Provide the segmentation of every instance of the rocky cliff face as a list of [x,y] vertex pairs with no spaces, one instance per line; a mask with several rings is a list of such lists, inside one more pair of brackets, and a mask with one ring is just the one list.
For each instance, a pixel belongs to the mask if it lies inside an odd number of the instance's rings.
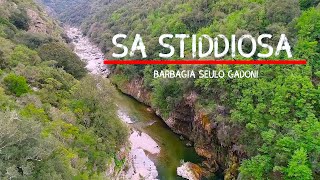
[[143,85],[143,79],[135,79],[127,83],[120,87],[119,85],[118,88],[124,93],[129,95],[133,97],[139,101],[149,106],[151,106],[151,93],[146,90]]
[[37,9],[27,9],[27,13],[29,20],[29,27],[28,32],[40,34],[44,34],[56,37],[60,37],[63,31],[59,24],[55,21],[49,18],[49,17],[45,12],[36,10]]
[[[223,170],[225,174],[225,179],[231,179],[236,178],[237,174],[238,174],[237,169],[239,165],[239,159],[245,156],[244,155],[243,148],[238,143],[239,138],[238,135],[241,130],[240,128],[224,122],[220,122],[217,120],[215,115],[211,115],[196,107],[197,99],[197,92],[190,92],[189,94],[185,95],[184,100],[170,113],[169,118],[163,118],[161,112],[153,107],[157,114],[164,119],[165,122],[175,133],[182,135],[194,143],[194,148],[198,154],[206,159],[203,163],[203,166],[212,173]],[[135,98],[139,101],[151,106],[151,93],[146,90],[143,85],[143,79],[135,79],[119,87],[121,91]],[[228,110],[223,107],[217,107],[216,112],[218,116],[228,116]]]
[[59,26],[58,22],[49,17],[43,9],[37,4],[36,5],[36,1],[18,1],[4,0],[0,0],[0,3],[1,7],[6,7],[1,9],[1,13],[2,18],[9,19],[15,13],[20,15],[21,16],[26,16],[28,25],[26,30],[31,33],[35,34],[46,35],[57,38],[61,38],[61,34],[63,31],[61,27]]
[[39,15],[36,11],[29,9],[27,9],[27,14],[30,20],[29,25],[29,30],[27,31],[34,33],[38,33],[51,34],[50,30],[47,26],[46,23]]

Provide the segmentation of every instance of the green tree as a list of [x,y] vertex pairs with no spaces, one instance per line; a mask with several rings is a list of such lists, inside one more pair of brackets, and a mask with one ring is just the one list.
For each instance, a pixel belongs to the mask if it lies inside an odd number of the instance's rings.
[[86,73],[85,66],[85,62],[81,61],[78,56],[74,53],[65,45],[61,43],[57,42],[52,42],[54,43],[45,44],[39,47],[38,51],[40,56],[42,60],[46,61],[50,61],[53,60],[57,62],[57,67],[63,68],[64,70],[72,75],[78,79],[84,77]]
[[168,116],[171,111],[181,102],[183,96],[183,92],[181,88],[180,82],[176,80],[162,79],[160,78],[153,81],[153,85],[152,102],[155,107],[159,108],[163,114],[163,115]]
[[34,33],[28,32],[21,32],[17,34],[16,34],[15,38],[13,39],[19,43],[26,45],[27,47],[31,49],[35,49],[39,47],[44,44],[49,43],[55,40],[54,39],[54,38],[47,35]]
[[267,179],[268,171],[272,170],[271,169],[270,162],[270,157],[263,155],[258,155],[248,160],[243,161],[239,170],[240,170],[240,177],[243,179],[253,180],[262,179]]
[[320,12],[318,8],[312,8],[302,13],[302,15],[298,18],[298,22],[296,27],[298,28],[298,34],[300,38],[310,39],[311,40],[315,40],[320,38],[320,21],[319,23],[320,17]]
[[307,9],[311,7],[313,7],[319,4],[320,1],[318,0],[299,0],[300,5],[302,9]]
[[36,163],[49,157],[53,149],[50,141],[44,141],[41,137],[41,126],[33,120],[23,119],[18,116],[16,112],[0,112],[0,124],[1,122],[0,133],[0,178],[9,179],[19,179],[24,178],[31,177]]
[[41,60],[36,51],[30,49],[25,46],[19,45],[18,45],[11,54],[9,63],[11,66],[15,66],[20,63],[27,65],[35,65],[41,62]]
[[278,23],[276,22],[284,23],[286,24],[290,22],[301,13],[300,12],[299,0],[282,0],[276,1],[268,0],[266,4],[267,13],[267,17],[271,24],[272,23]]
[[71,108],[78,118],[78,123],[87,129],[87,132],[79,133],[76,144],[77,148],[81,149],[80,152],[82,156],[89,153],[89,162],[90,166],[97,166],[100,171],[104,171],[105,165],[108,159],[107,157],[113,157],[117,150],[126,143],[128,134],[126,128],[116,115],[115,106],[112,99],[110,98],[114,92],[108,81],[102,78],[90,76],[87,76],[80,81],[72,90],[72,100],[70,103]]
[[306,151],[302,148],[301,148],[297,150],[296,150],[293,155],[289,162],[288,167],[286,170],[287,176],[286,174],[286,179],[295,180],[311,180],[313,179],[311,170],[308,163],[308,159]]
[[28,30],[29,26],[29,21],[30,21],[28,16],[25,10],[23,9],[21,9],[13,13],[10,17],[10,22],[14,25],[19,29],[26,30]]
[[23,76],[19,76],[14,74],[9,74],[4,78],[4,82],[8,90],[12,93],[19,97],[23,94],[24,94],[30,91],[30,89],[25,78]]

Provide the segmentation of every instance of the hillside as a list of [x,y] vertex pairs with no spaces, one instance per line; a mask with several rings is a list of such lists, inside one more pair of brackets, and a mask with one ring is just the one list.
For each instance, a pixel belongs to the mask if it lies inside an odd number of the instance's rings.
[[[149,59],[157,58],[161,47],[157,46],[159,36],[166,33],[175,34],[206,34],[213,36],[220,34],[240,36],[249,33],[256,37],[260,34],[267,33],[274,34],[275,41],[268,42],[275,46],[280,34],[287,34],[295,59],[307,59],[309,65],[303,66],[272,66],[266,65],[244,66],[161,66],[143,65],[128,66],[120,65],[112,67],[113,72],[111,78],[116,85],[124,92],[151,106],[175,132],[183,135],[193,141],[197,152],[206,158],[204,166],[213,172],[218,171],[224,171],[226,179],[305,179],[320,179],[320,142],[318,137],[320,133],[320,91],[319,87],[320,77],[320,6],[318,0],[283,0],[279,1],[267,0],[241,0],[237,1],[229,0],[225,1],[189,0],[184,1],[176,0],[165,1],[157,0],[132,1],[127,0],[107,1],[100,0],[90,1],[90,6],[86,6],[86,17],[75,21],[69,11],[63,7],[64,1],[55,0],[48,4],[53,10],[65,12],[63,21],[80,24],[84,32],[106,53],[106,57],[111,59],[111,53],[119,51],[111,42],[113,35],[120,33],[127,34],[129,38],[123,42],[127,45],[131,45],[135,34],[143,34],[144,42],[148,49],[147,53]],[[196,70],[202,68],[221,70],[259,70],[259,79],[153,79],[151,72],[155,69],[192,69]],[[185,52],[190,55],[192,50],[190,41],[186,40]],[[77,1],[69,1],[80,5],[75,7],[80,11],[85,8]],[[141,55],[137,54],[125,59],[140,59]],[[176,47],[180,46],[177,39],[170,42]],[[288,59],[282,54],[278,58],[274,56],[270,59]],[[250,51],[250,45],[246,44],[245,51]],[[231,59],[229,53],[224,59]],[[178,54],[172,59],[178,59]]]
[[[119,151],[127,141],[127,129],[117,117],[113,101],[105,94],[113,94],[109,83],[102,79],[88,75],[83,62],[74,54],[65,41],[65,35],[57,22],[53,20],[32,0],[0,0],[0,125],[0,179],[103,179],[117,175],[123,164],[122,159],[117,156]],[[107,102],[108,107],[104,106]]]
[[91,4],[95,1],[91,0],[80,0],[64,1],[62,4],[61,1],[51,0],[38,0],[44,5],[49,8],[49,12],[55,17],[59,18],[61,21],[75,24],[79,24],[87,17],[94,12],[94,5]]

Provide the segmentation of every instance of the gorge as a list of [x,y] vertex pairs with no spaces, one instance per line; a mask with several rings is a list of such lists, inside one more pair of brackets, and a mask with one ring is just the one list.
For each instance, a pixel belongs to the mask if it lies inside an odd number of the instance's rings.
[[[177,175],[177,168],[184,162],[201,163],[202,158],[198,156],[193,148],[186,145],[189,141],[185,140],[181,140],[178,135],[172,132],[163,121],[151,109],[128,96],[119,92],[112,97],[115,101],[119,110],[118,114],[121,119],[128,124],[132,131],[129,140],[131,144],[131,150],[129,153],[127,162],[130,168],[124,175],[125,179],[139,179],[139,175],[147,179],[179,179]],[[108,69],[103,64],[103,53],[86,37],[82,33],[79,29],[72,27],[66,26],[65,31],[74,46],[74,51],[81,59],[87,63],[87,69],[93,74],[104,76],[108,76]],[[196,174],[196,176],[192,173],[187,177],[190,179],[199,179],[202,174]],[[179,174],[184,174],[187,169],[185,169]],[[198,165],[194,165],[196,169]],[[140,144],[144,142],[146,144]]]
[[[245,180],[249,179],[306,180],[320,179],[320,40],[320,0],[214,0],[67,0],[0,0],[0,179],[51,179],[55,180],[128,179],[206,179]],[[271,49],[267,45],[280,49],[281,53],[276,52],[268,58],[285,62],[290,51],[294,59],[306,59],[306,64],[284,65],[227,65],[143,64],[125,65],[126,62],[104,66],[103,59],[113,60],[112,54],[120,54],[122,49],[115,46],[111,39],[117,34],[125,34],[128,38],[119,40],[118,45],[131,46],[136,34],[141,35],[149,61],[159,59],[159,53],[172,54],[170,46],[176,47],[172,59],[178,59],[182,56],[190,60],[196,52],[191,38],[185,38],[183,47],[180,34],[216,36],[223,33],[226,37],[249,35],[257,37],[263,33],[271,34],[273,38],[264,38],[266,46],[257,46],[255,53],[251,53],[253,43],[244,38],[242,50],[252,57],[246,60],[258,59],[260,53],[270,56]],[[201,72],[205,78],[154,78],[154,72]],[[123,59],[141,59],[143,46],[139,45]],[[159,37],[164,34],[178,34],[177,38],[165,38],[166,48],[159,43]],[[225,59],[241,59],[245,57],[228,52]],[[213,50],[204,41],[203,50]],[[217,54],[226,48],[221,46]],[[214,59],[212,53],[206,58]]]

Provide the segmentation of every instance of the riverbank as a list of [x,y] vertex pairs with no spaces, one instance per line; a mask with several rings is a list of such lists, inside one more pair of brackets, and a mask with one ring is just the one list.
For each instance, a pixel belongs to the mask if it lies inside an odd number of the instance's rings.
[[[126,179],[138,180],[142,178],[149,180],[157,179],[158,176],[158,172],[154,163],[148,156],[148,154],[157,155],[160,153],[160,148],[158,144],[147,134],[143,132],[132,129],[130,134],[129,141],[131,145],[129,154],[127,160],[129,167],[123,174],[122,177]],[[119,116],[121,120],[128,124],[132,124],[133,123],[130,119],[128,115],[123,112],[121,112]]]
[[[190,161],[196,163],[201,162],[201,158],[196,153],[193,148],[186,146],[187,142],[180,140],[178,135],[172,132],[158,116],[146,106],[133,99],[119,93],[116,97],[114,97],[119,109],[118,114],[119,118],[127,124],[132,130],[129,140],[130,144],[130,150],[127,159],[127,168],[125,168],[125,173],[120,176],[125,179],[140,179],[140,176],[146,179],[184,179],[177,176],[177,169],[181,164],[182,161]],[[103,53],[86,37],[84,37],[79,29],[68,27],[66,31],[74,46],[74,50],[78,55],[79,57],[88,63],[87,70],[93,74],[107,76],[108,72],[107,68],[103,64]]]
[[[157,144],[151,137],[144,133],[132,129],[132,132],[129,138],[130,145],[130,149],[129,154],[127,160],[129,167],[121,176],[126,179],[138,180],[142,177],[145,179],[152,180],[158,178],[158,173],[154,164],[148,157],[145,152],[153,154],[160,154],[160,148]],[[87,62],[87,70],[92,74],[106,76],[108,73],[107,67],[103,65],[103,59],[104,55],[87,37],[83,36],[82,32],[78,29],[73,27],[66,27],[66,32],[69,38],[71,39],[74,46],[74,51],[83,61]],[[118,117],[125,123],[129,125],[133,123],[130,118],[126,113],[118,109]]]

